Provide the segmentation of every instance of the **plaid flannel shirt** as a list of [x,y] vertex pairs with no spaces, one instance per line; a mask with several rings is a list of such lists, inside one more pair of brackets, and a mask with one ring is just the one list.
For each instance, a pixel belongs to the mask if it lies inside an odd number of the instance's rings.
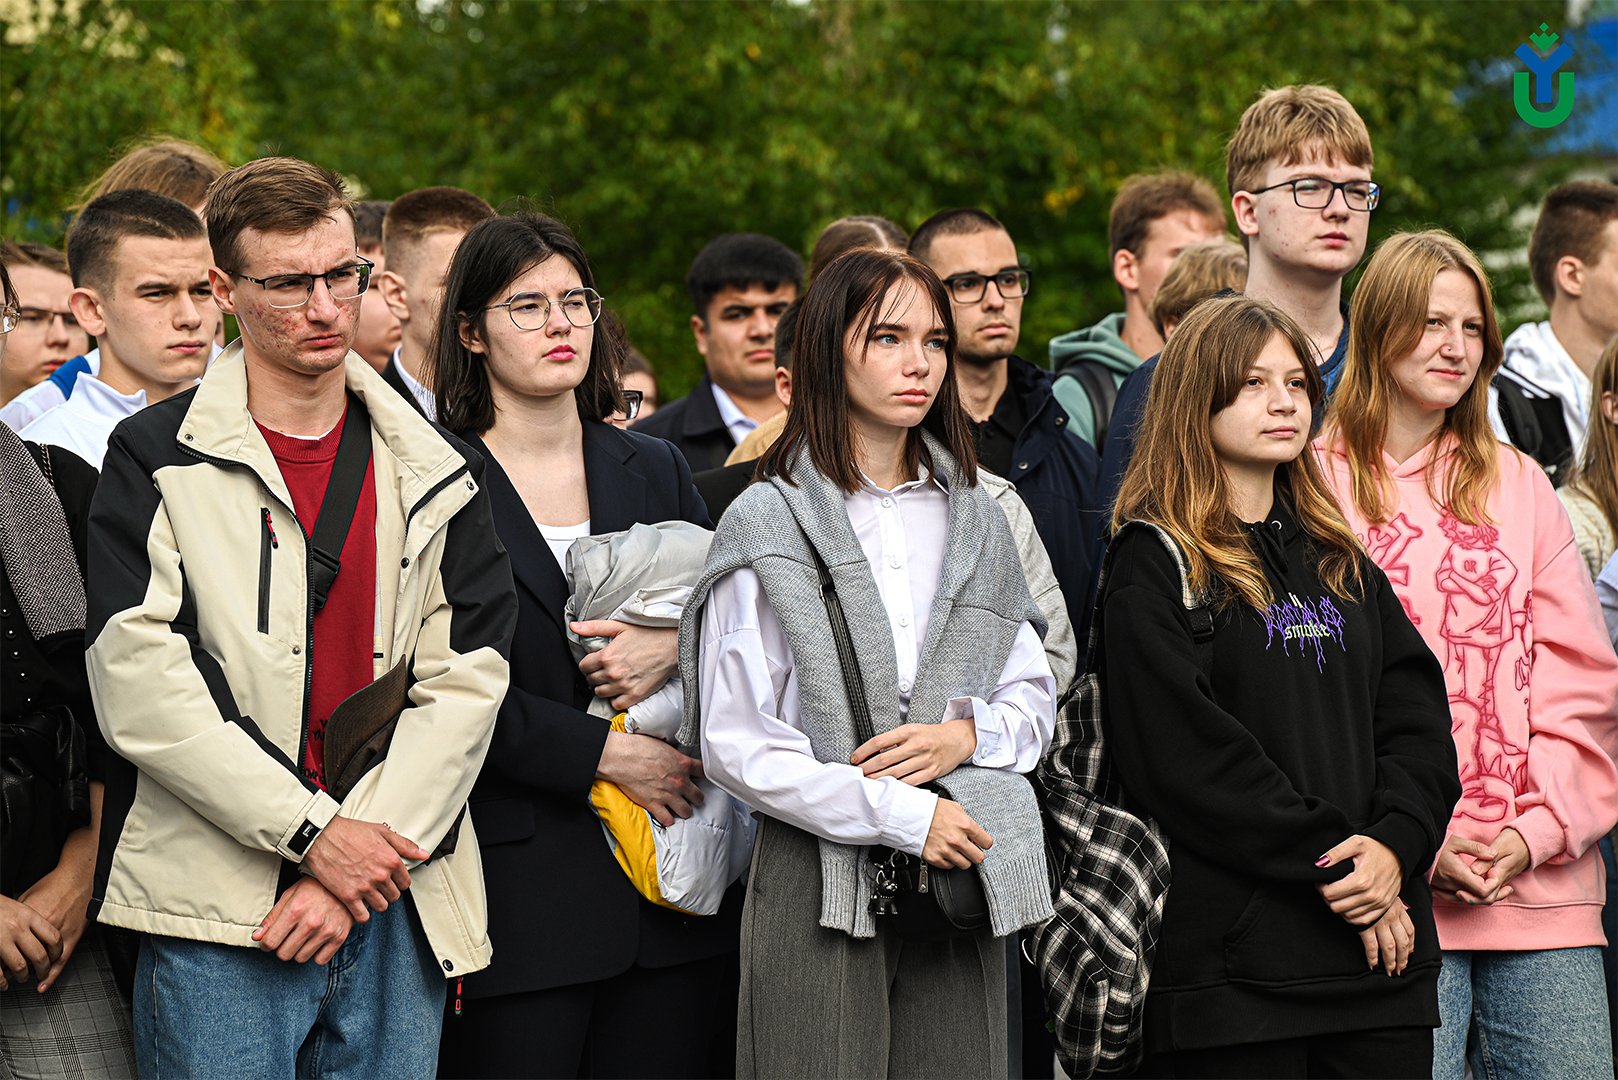
[[[1043,799],[1056,915],[1028,935],[1054,1028],[1063,1069],[1073,1080],[1134,1069],[1141,1057],[1143,1012],[1170,876],[1166,839],[1152,819],[1130,812],[1113,772],[1102,740],[1102,685],[1098,662],[1104,592],[1113,548],[1109,547],[1099,578],[1085,672],[1062,707],[1052,745],[1036,773]],[[1207,671],[1213,627],[1210,609],[1192,593],[1182,552],[1167,532],[1150,523],[1130,522],[1123,527],[1150,527],[1170,551],[1181,573],[1183,603],[1190,613],[1201,662]]]

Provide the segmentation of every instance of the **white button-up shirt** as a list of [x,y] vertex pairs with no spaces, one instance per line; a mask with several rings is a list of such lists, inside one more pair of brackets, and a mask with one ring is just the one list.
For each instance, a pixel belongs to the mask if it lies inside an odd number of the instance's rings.
[[[703,760],[708,777],[753,808],[835,842],[858,845],[878,843],[920,855],[930,827],[938,796],[894,778],[870,779],[851,763],[817,761],[803,723],[793,657],[783,629],[753,570],[739,569],[716,581],[704,610],[700,664]],[[941,573],[948,525],[948,496],[938,483],[925,476],[887,492],[870,483],[844,498],[851,525],[870,564],[888,618],[895,649],[901,721],[905,721]],[[1050,741],[1055,725],[1056,685],[1036,630],[1026,621],[1019,630],[990,699],[952,698],[941,720],[972,719],[977,736],[972,764],[1026,773],[1034,768]]]

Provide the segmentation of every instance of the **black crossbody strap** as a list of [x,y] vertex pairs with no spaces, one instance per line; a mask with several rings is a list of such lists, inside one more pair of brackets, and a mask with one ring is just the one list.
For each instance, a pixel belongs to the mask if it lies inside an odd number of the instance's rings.
[[815,560],[819,576],[822,596],[827,612],[834,643],[837,651],[859,746],[874,738],[874,730],[869,712],[862,674],[856,659],[848,624],[827,565],[811,542],[809,546]]
[[316,614],[322,609],[340,570],[340,556],[355,514],[371,460],[371,428],[367,409],[358,397],[351,394],[335,460],[318,516],[309,541],[309,591],[311,611]]

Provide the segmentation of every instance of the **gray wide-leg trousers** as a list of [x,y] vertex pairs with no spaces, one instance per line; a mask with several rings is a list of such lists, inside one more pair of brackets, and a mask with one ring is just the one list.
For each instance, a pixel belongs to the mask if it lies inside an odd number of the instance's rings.
[[818,840],[810,834],[762,814],[742,922],[737,1076],[739,1080],[805,1078],[1005,1077],[1007,1072],[1006,957],[1005,943],[984,932],[943,942],[905,942],[879,929],[875,939],[860,939],[820,926],[821,882]]

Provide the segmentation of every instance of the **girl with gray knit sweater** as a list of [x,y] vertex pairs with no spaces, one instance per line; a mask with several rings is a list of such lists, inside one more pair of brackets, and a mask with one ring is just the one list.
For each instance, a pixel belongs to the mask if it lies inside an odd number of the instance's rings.
[[[947,293],[930,269],[901,252],[861,250],[842,256],[818,275],[803,301],[794,356],[794,404],[780,439],[760,464],[760,476],[723,517],[682,627],[681,669],[688,686],[685,744],[699,739],[708,778],[757,810],[761,821],[743,916],[738,1076],[1006,1075],[1005,935],[1050,916],[1038,806],[1028,779],[1054,729],[1056,686],[1040,642],[1046,625],[1030,595],[1006,519],[978,483],[970,436],[952,370],[955,335]],[[989,926],[938,941],[900,940],[874,900],[873,845],[886,846],[936,868],[977,868],[988,901]],[[875,737],[859,740],[817,568],[827,565],[848,624]],[[948,798],[920,786],[947,776]]]

